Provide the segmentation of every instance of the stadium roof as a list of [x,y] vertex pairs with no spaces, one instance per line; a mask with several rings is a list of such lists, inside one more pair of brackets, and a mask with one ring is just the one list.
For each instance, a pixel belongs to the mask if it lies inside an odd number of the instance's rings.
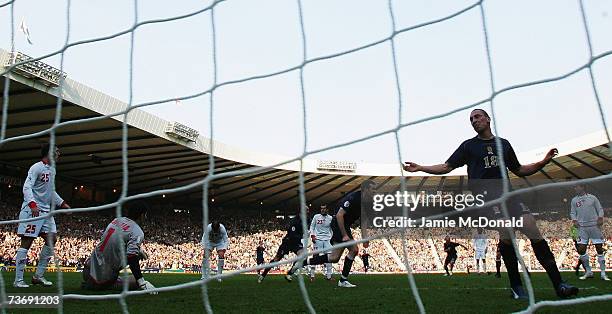
[[[122,128],[123,114],[119,114],[128,107],[126,103],[72,80],[67,76],[62,91],[61,123],[66,123],[56,129],[57,144],[61,147],[61,161],[58,165],[58,179],[76,184],[88,184],[108,193],[114,189],[120,189],[122,180]],[[128,116],[129,194],[181,186],[203,179],[209,172],[210,140],[199,135],[193,143],[170,137],[165,131],[168,121],[139,109],[132,109]],[[213,142],[215,173],[220,174],[246,169],[254,170],[259,166],[277,166],[254,173],[225,177],[212,182],[210,194],[217,204],[251,205],[263,203],[266,208],[295,207],[298,201],[298,180],[300,163],[296,161],[281,165],[276,165],[293,158],[245,150],[218,142]],[[6,75],[10,78],[6,136],[9,141],[0,146],[0,164],[24,170],[38,159],[40,144],[48,141],[49,133],[44,131],[52,126],[55,118],[59,89],[36,76],[19,74],[14,71]],[[399,185],[401,175],[407,176],[408,189],[427,190],[454,187],[461,189],[466,181],[465,168],[458,169],[445,176],[432,176],[419,173],[402,173],[399,164],[350,164],[348,171],[325,170],[318,160],[306,159],[302,163],[307,200],[310,203],[333,203],[347,193],[358,189],[360,183],[369,178],[388,186]],[[523,163],[539,160],[550,147],[558,147],[560,155],[538,173],[524,179],[510,175],[514,186],[528,186],[542,182],[559,181],[576,178],[587,178],[609,173],[612,169],[612,157],[604,131],[518,154]],[[168,196],[168,199],[195,200],[201,198],[201,187]],[[0,49],[0,64],[4,65],[10,57],[9,53]],[[339,165],[333,162],[327,164],[327,169]],[[20,138],[29,134],[38,134],[33,138]],[[5,94],[3,79],[0,93]]]

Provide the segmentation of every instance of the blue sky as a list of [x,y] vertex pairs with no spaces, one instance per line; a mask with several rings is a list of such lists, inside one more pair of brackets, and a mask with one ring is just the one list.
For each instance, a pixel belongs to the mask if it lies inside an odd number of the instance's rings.
[[[438,114],[487,98],[491,94],[480,12],[477,7],[460,16],[442,23],[399,34],[395,38],[402,105],[401,120],[407,122]],[[308,138],[308,150],[316,149],[351,140],[394,127],[398,124],[398,100],[390,43],[385,42],[361,51],[306,65],[304,72]],[[484,1],[496,89],[563,74],[588,62],[588,49],[578,1],[491,1]],[[218,83],[278,71],[302,63],[302,44],[297,1],[279,0],[227,0],[217,5],[215,11]],[[301,153],[303,143],[302,106],[298,70],[281,75],[218,88],[214,98],[214,138],[225,143],[259,151],[294,156]],[[213,83],[211,14],[206,12],[183,20],[141,26],[135,33],[133,102],[137,103],[183,96],[209,89]],[[587,73],[583,72],[562,81],[513,91],[497,96],[495,102],[499,134],[511,141],[517,151],[526,151],[603,129]],[[303,0],[302,4],[307,46],[307,57],[311,59],[354,48],[389,36],[392,27],[387,1]],[[65,55],[64,69],[71,78],[125,101],[129,100],[129,57],[130,35],[69,48]],[[66,37],[66,1],[35,1],[16,0],[14,7],[16,49],[32,56],[39,56],[62,48]],[[474,135],[468,120],[468,110],[444,118],[405,128],[400,133],[403,159],[424,163],[443,162],[463,139]],[[71,1],[69,42],[104,36],[129,28],[134,22],[134,3],[127,1]],[[454,13],[474,3],[469,1],[392,1],[398,30]],[[362,143],[318,154],[311,158],[377,162],[397,162],[394,136],[388,135]],[[152,106],[144,109],[166,119],[179,121],[210,135],[208,95],[195,99]],[[585,3],[595,55],[612,49],[612,0]],[[195,11],[210,5],[208,1],[138,1],[138,21],[165,18]],[[608,122],[612,93],[612,67],[612,56],[597,62],[593,68]],[[2,49],[11,49],[10,5],[0,9]],[[23,17],[27,21],[34,44],[28,45],[17,27]],[[59,67],[59,55],[44,60]]]

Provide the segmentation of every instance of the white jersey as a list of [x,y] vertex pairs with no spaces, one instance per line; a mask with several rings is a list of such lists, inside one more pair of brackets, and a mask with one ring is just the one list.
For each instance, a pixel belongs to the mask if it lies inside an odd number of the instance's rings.
[[54,200],[55,207],[59,207],[64,201],[54,190],[51,182],[54,182],[55,174],[55,169],[48,164],[39,161],[31,166],[28,172],[28,175],[23,185],[24,200],[22,206],[22,210],[26,208],[31,201],[35,202],[39,210],[46,212],[50,211],[51,204],[51,200]]
[[486,234],[484,233],[480,234],[477,234],[475,235],[473,240],[473,244],[475,251],[485,251],[487,248],[488,242],[488,238]]
[[597,226],[597,222],[598,218],[604,216],[604,212],[602,207],[598,199],[593,195],[587,193],[583,195],[578,195],[573,198],[571,202],[571,210],[570,215],[572,220],[577,220],[579,227],[586,227]]
[[144,233],[140,226],[132,220],[126,217],[120,217],[114,219],[107,227],[102,236],[100,241],[92,253],[90,259],[90,276],[99,283],[104,283],[116,279],[123,268],[128,265],[122,263],[121,248],[123,244],[126,263],[128,256],[137,255],[140,253],[140,247],[144,239]]
[[[208,234],[208,239],[209,243],[216,244],[227,244],[229,241],[227,231],[223,224],[220,224],[219,232],[217,233],[212,231],[212,223],[207,226],[206,231]],[[209,245],[206,245],[204,236],[203,234],[201,242],[205,247],[209,247]]]
[[310,234],[315,236],[316,240],[320,240],[324,241],[329,240],[332,238],[333,233],[331,228],[332,216],[328,215],[316,214],[313,218],[311,222],[310,229]]

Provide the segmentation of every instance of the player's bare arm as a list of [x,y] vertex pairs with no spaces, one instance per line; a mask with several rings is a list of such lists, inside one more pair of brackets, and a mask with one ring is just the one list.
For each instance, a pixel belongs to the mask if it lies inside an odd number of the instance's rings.
[[431,174],[446,174],[452,171],[454,168],[447,163],[435,165],[426,166],[420,165],[416,163],[407,161],[409,162],[404,162],[403,167],[404,170],[410,172],[415,172],[420,171],[425,172]]
[[516,170],[512,172],[516,175],[522,177],[531,175],[537,172],[546,166],[554,157],[558,155],[558,151],[556,148],[552,148],[541,161],[526,165],[522,165]]

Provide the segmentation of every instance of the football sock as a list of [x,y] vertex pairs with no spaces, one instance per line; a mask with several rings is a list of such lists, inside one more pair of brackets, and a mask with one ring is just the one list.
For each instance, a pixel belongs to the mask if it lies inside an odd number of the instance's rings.
[[225,259],[221,258],[218,258],[217,261],[217,274],[222,274],[224,266]]
[[28,260],[27,257],[28,250],[24,248],[19,248],[16,253],[15,259],[16,263],[16,271],[15,282],[22,281],[23,281],[24,270],[26,266]]
[[606,262],[604,254],[599,254],[598,253],[597,258],[600,268],[600,270],[602,274],[605,274],[606,266]]
[[586,253],[582,255],[580,255],[580,259],[582,263],[583,267],[584,267],[586,272],[591,272],[592,270],[590,264],[590,258],[588,254]]
[[[264,277],[266,276],[271,269],[271,267],[267,267],[269,268],[265,268],[262,273],[261,275]],[[273,260],[269,262],[271,263],[275,261],[273,261]]]
[[345,281],[347,280],[351,270],[353,262],[354,262],[354,258],[351,258],[348,254],[345,258],[343,267],[342,274],[340,281]]
[[582,264],[582,262],[580,258],[579,257],[576,265],[574,268],[577,272]]
[[501,261],[496,261],[496,270],[497,274],[500,274],[501,266]]
[[37,268],[35,274],[36,277],[42,277],[45,271],[49,261],[53,254],[53,251],[51,247],[47,245],[44,245],[41,250],[40,254],[39,255],[39,260]]
[[499,245],[501,254],[507,270],[509,279],[510,281],[511,287],[522,286],[522,284],[519,273],[518,268],[518,263],[516,254],[513,245],[510,243],[500,242]]
[[546,271],[554,287],[557,288],[561,284],[562,280],[560,273],[556,264],[554,256],[551,251],[546,240],[531,240],[532,247],[535,255],[538,260],[542,266]]

